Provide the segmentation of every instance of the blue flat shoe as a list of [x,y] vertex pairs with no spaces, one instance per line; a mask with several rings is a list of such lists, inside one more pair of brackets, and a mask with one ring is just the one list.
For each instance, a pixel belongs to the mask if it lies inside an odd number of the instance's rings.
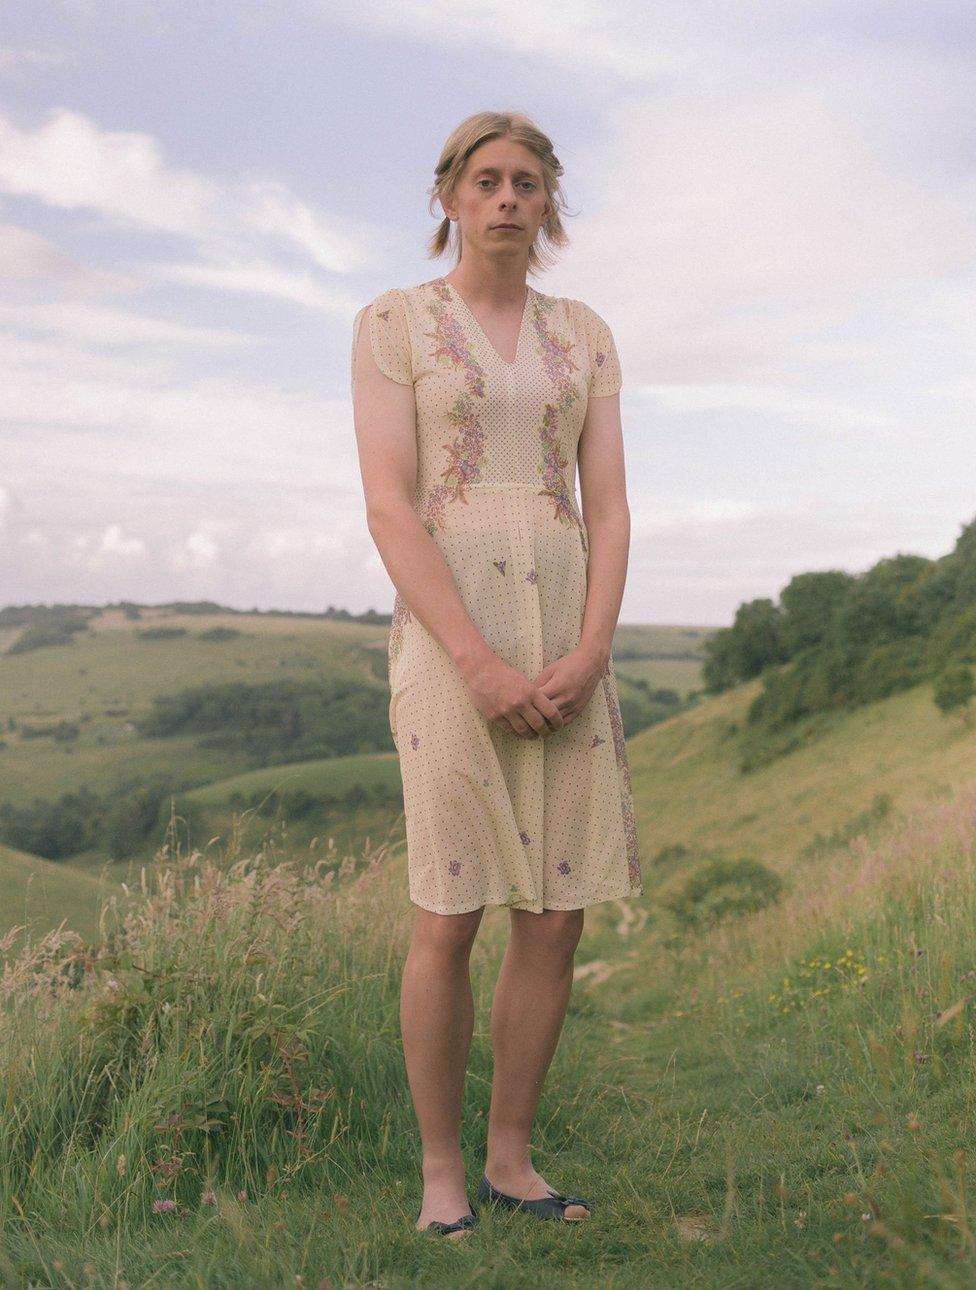
[[550,1189],[550,1196],[531,1200],[515,1198],[497,1190],[490,1183],[483,1173],[478,1190],[478,1198],[483,1201],[493,1201],[512,1208],[527,1211],[542,1219],[573,1222],[586,1221],[585,1217],[567,1217],[565,1213],[566,1207],[570,1205],[581,1205],[589,1211],[592,1207],[589,1201],[577,1196],[559,1194]]
[[[451,1237],[455,1237],[476,1226],[479,1220],[479,1216],[474,1206],[470,1206],[472,1212],[461,1217],[451,1224],[440,1220],[432,1220],[423,1229],[415,1229],[419,1232],[436,1234]],[[419,1211],[415,1223],[419,1220],[421,1211]]]

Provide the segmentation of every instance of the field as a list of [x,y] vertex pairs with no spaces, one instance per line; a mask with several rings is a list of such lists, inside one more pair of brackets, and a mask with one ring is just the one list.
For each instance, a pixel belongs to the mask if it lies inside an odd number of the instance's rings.
[[[564,1033],[545,1087],[533,1141],[534,1161],[555,1185],[593,1199],[593,1218],[576,1228],[483,1208],[481,1226],[458,1247],[412,1230],[420,1194],[419,1141],[406,1093],[397,1022],[397,985],[409,929],[403,853],[357,857],[341,885],[255,855],[181,856],[159,869],[156,895],[136,898],[128,914],[126,949],[91,954],[79,989],[27,989],[75,951],[51,937],[7,975],[0,1041],[5,1085],[18,1084],[17,1113],[0,1122],[0,1161],[6,1182],[0,1205],[0,1273],[8,1283],[136,1285],[614,1287],[967,1287],[976,1279],[971,1156],[974,1125],[973,927],[976,922],[976,792],[972,788],[884,822],[873,840],[857,837],[808,865],[775,904],[700,932],[679,924],[662,901],[608,902],[589,911]],[[508,921],[503,910],[488,910],[471,963],[478,1018],[464,1100],[464,1146],[472,1192],[480,1173],[491,1073],[488,1013]]]
[[[482,1212],[482,1224],[460,1247],[424,1238],[411,1227],[420,1200],[419,1144],[404,1074],[396,1016],[411,912],[402,835],[381,828],[399,774],[395,755],[374,753],[216,774],[177,803],[195,825],[172,832],[166,854],[114,865],[55,864],[0,848],[0,891],[10,922],[33,921],[33,936],[6,939],[1,982],[0,1077],[10,1092],[0,1121],[0,1284],[509,1287],[968,1287],[976,1283],[976,1228],[973,1226],[973,1106],[976,1105],[976,729],[939,714],[928,682],[869,705],[819,718],[806,745],[746,775],[738,769],[737,738],[758,681],[705,700],[627,740],[644,867],[645,897],[591,907],[576,958],[575,985],[533,1136],[534,1163],[562,1190],[577,1191],[595,1201],[590,1222],[571,1230],[518,1214]],[[368,671],[361,650],[377,648],[368,632],[254,631],[254,640],[127,640],[132,627],[108,625],[58,656],[62,691],[30,717],[76,716],[83,694],[63,659],[73,648],[88,649],[91,710],[127,704],[130,715],[163,689],[185,682],[176,649],[222,676],[215,649],[251,649],[253,664],[273,674],[275,650]],[[471,962],[478,1021],[465,1091],[464,1143],[472,1195],[480,1173],[491,1073],[490,995],[505,944],[507,913],[488,909]],[[16,740],[5,751],[27,780],[29,750]],[[341,802],[334,817],[304,802]]]
[[[192,846],[228,836],[255,794],[280,787],[285,805],[297,790],[322,800],[299,820],[293,811],[288,833],[276,829],[277,844],[307,856],[311,845],[329,838],[339,851],[366,837],[402,837],[399,773],[391,739],[383,750],[295,762],[285,757],[273,766],[257,765],[253,750],[211,745],[188,733],[149,738],[137,727],[157,698],[192,687],[242,682],[252,686],[289,679],[300,682],[345,681],[385,705],[388,624],[265,613],[184,612],[163,608],[142,608],[135,619],[116,607],[96,612],[70,642],[9,654],[24,628],[6,627],[0,633],[0,801],[20,805],[84,791],[108,795],[130,780],[164,776],[181,785],[174,805],[193,817],[187,825]],[[622,699],[628,694],[628,678],[656,689],[673,689],[683,699],[698,685],[705,628],[621,627],[619,675]],[[56,862],[62,868],[107,882],[138,882],[141,866],[150,865],[174,803],[162,803],[158,826],[125,856],[113,856],[102,846],[91,846]],[[66,882],[64,903],[52,892],[36,926],[64,917],[80,930],[90,928],[90,915],[82,912],[75,921],[75,887]],[[0,878],[12,907],[25,904],[25,865],[9,863],[0,849]],[[249,834],[257,839],[271,826],[266,814],[251,821]]]

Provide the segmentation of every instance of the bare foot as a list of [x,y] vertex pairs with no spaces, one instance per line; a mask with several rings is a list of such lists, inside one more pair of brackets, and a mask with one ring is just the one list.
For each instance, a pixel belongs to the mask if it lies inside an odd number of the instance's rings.
[[[490,1183],[495,1189],[520,1200],[530,1200],[545,1199],[556,1192],[535,1169],[528,1165],[521,1170],[511,1171],[486,1168],[484,1172]],[[586,1207],[576,1204],[565,1205],[564,1214],[565,1219],[575,1221],[590,1218],[590,1212]]]

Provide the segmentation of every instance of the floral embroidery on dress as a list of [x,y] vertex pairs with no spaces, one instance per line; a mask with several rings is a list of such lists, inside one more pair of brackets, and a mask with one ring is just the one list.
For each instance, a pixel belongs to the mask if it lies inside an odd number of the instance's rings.
[[609,661],[608,670],[603,674],[602,682],[606,698],[620,782],[621,803],[627,847],[628,865],[631,882],[635,888],[641,883],[641,872],[638,842],[634,813],[631,780],[619,705],[615,696],[615,687],[609,671]]
[[449,862],[448,866],[448,870],[451,875],[456,876],[461,872],[461,861],[456,859]]
[[522,843],[527,846],[531,843],[531,839],[525,830],[520,830],[519,836]]
[[463,327],[452,314],[450,289],[441,277],[430,283],[436,299],[426,306],[435,323],[435,331],[423,333],[436,342],[433,354],[434,359],[445,359],[455,366],[463,366],[465,382],[471,394],[480,398],[485,396],[484,371],[467,341]]
[[449,454],[449,464],[442,473],[442,478],[449,482],[435,485],[429,492],[424,512],[424,526],[432,536],[437,529],[446,527],[444,506],[449,502],[459,501],[466,504],[465,487],[480,480],[485,458],[484,448],[485,434],[469,400],[463,394],[456,401],[448,416],[452,423],[460,427],[461,433],[450,443],[441,444]]
[[569,862],[564,858],[557,866],[558,871],[566,876],[570,873],[571,869]]
[[527,572],[524,579],[534,585],[538,582],[538,572],[533,568]]
[[538,339],[538,349],[546,374],[555,388],[556,402],[545,404],[539,431],[543,455],[537,469],[542,476],[544,485],[539,494],[553,499],[554,517],[560,522],[578,527],[584,555],[587,549],[585,533],[576,508],[575,499],[564,473],[570,463],[559,438],[559,420],[581,396],[581,388],[572,375],[580,370],[572,355],[577,343],[549,330],[546,314],[556,303],[553,298],[535,294],[534,325]]
[[602,365],[606,359],[606,355],[602,351],[598,351],[595,356],[595,360],[598,367]]
[[590,745],[591,749],[605,742],[603,738],[598,735],[594,735]]
[[436,298],[425,306],[435,320],[435,331],[423,333],[435,341],[433,359],[463,367],[468,392],[458,394],[447,418],[460,431],[452,442],[440,445],[448,452],[448,464],[441,475],[444,483],[434,485],[429,492],[423,510],[424,528],[431,535],[446,527],[445,505],[450,502],[467,502],[465,488],[479,481],[486,463],[484,430],[471,397],[483,398],[485,394],[484,372],[467,342],[462,328],[450,311],[451,292],[441,278],[430,283]]
[[411,746],[415,751],[420,745],[420,741],[419,737],[415,732],[411,732],[410,740]]
[[505,559],[491,561],[493,564],[500,572],[505,576],[507,560]]
[[396,659],[402,646],[403,632],[406,623],[411,616],[409,609],[397,591],[395,595],[394,607],[392,614],[388,645],[388,660],[390,664]]
[[559,441],[557,411],[552,404],[546,406],[540,433],[543,446],[543,459],[537,470],[543,475],[545,487],[539,491],[541,495],[552,497],[555,507],[555,518],[564,523],[575,523],[574,500],[570,492],[563,472],[570,462]]
[[385,321],[389,321],[390,315],[390,309],[388,308],[385,310],[377,310],[378,316]]

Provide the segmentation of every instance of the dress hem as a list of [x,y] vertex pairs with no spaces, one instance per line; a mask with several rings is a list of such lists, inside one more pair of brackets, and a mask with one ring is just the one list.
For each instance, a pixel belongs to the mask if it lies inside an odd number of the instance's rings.
[[535,907],[505,900],[484,900],[460,909],[453,908],[449,909],[435,907],[425,904],[411,895],[410,902],[427,911],[444,915],[469,913],[483,907],[523,909],[525,912],[540,913],[548,909],[559,910],[570,910],[587,908],[594,905],[615,899],[635,898],[644,894],[643,886],[594,896],[581,904],[577,903],[568,904],[552,903]]

